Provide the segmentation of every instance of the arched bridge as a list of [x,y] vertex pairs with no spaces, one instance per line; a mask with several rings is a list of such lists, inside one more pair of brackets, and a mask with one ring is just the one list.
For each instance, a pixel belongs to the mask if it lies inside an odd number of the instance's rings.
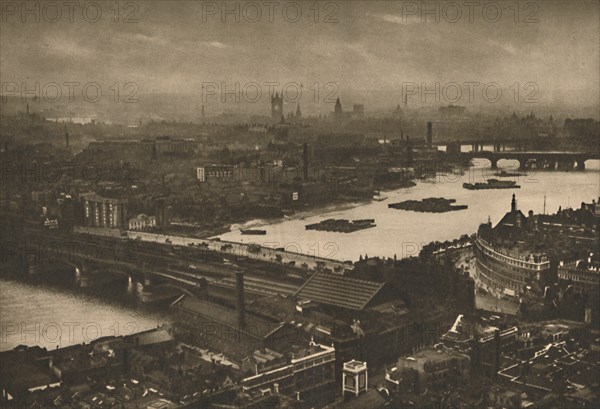
[[473,158],[481,158],[488,159],[491,163],[492,169],[496,169],[498,161],[502,159],[515,160],[519,162],[519,169],[525,169],[530,168],[534,163],[536,169],[555,170],[569,170],[573,169],[580,170],[585,170],[585,161],[592,159],[600,159],[600,152],[552,152],[540,151],[536,152],[512,151],[485,151],[477,151],[461,153],[462,157]]

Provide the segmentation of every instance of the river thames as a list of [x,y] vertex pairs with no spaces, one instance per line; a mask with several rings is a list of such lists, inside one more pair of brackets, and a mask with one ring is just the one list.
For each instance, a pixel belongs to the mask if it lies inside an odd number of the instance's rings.
[[[487,161],[482,161],[461,175],[439,175],[434,179],[417,182],[416,186],[382,193],[387,199],[380,202],[356,204],[337,211],[331,207],[304,215],[299,215],[276,222],[257,220],[235,227],[229,232],[220,236],[222,240],[248,243],[252,242],[271,247],[283,247],[287,250],[342,260],[356,261],[360,255],[403,258],[417,255],[423,245],[433,241],[451,240],[465,234],[475,233],[479,225],[487,221],[489,216],[494,224],[509,210],[512,194],[516,195],[518,207],[526,214],[530,210],[539,213],[543,212],[545,199],[547,213],[555,213],[559,207],[579,207],[582,202],[597,200],[600,193],[600,161],[586,161],[586,172],[529,172],[524,176],[504,178],[499,179],[516,181],[521,189],[469,190],[462,188],[463,183],[482,182],[490,178],[496,178]],[[417,200],[429,197],[442,197],[456,200],[456,204],[468,205],[468,209],[443,213],[419,213],[388,208],[388,204],[406,200]],[[305,225],[331,219],[375,219],[376,227],[349,233],[342,233],[306,230]],[[239,228],[261,228],[267,231],[266,236],[242,236]],[[510,161],[499,161],[499,167],[514,171],[515,162]]]

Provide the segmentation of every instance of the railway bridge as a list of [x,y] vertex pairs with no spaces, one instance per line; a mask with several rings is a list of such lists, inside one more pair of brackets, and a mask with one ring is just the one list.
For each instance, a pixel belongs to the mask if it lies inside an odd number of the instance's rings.
[[534,167],[541,170],[577,170],[581,171],[585,170],[585,161],[592,159],[600,159],[600,152],[560,152],[538,151],[487,151],[481,150],[461,153],[462,156],[470,159],[477,158],[482,158],[490,161],[492,169],[497,169],[497,165],[498,161],[504,159],[511,160],[515,160],[519,162],[519,169],[523,170]]

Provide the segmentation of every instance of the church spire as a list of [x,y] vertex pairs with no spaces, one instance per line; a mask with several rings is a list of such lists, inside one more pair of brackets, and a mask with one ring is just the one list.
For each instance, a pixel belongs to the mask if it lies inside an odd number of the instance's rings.
[[334,111],[336,118],[340,118],[342,114],[342,107],[341,102],[339,97],[338,96],[335,105]]
[[517,209],[516,199],[515,194],[512,195],[511,208],[511,212],[515,212]]

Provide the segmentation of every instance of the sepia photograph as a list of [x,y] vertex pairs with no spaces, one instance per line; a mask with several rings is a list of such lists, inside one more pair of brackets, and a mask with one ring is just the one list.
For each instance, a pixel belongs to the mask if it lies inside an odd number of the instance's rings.
[[600,0],[214,0],[0,0],[0,409],[600,409]]

